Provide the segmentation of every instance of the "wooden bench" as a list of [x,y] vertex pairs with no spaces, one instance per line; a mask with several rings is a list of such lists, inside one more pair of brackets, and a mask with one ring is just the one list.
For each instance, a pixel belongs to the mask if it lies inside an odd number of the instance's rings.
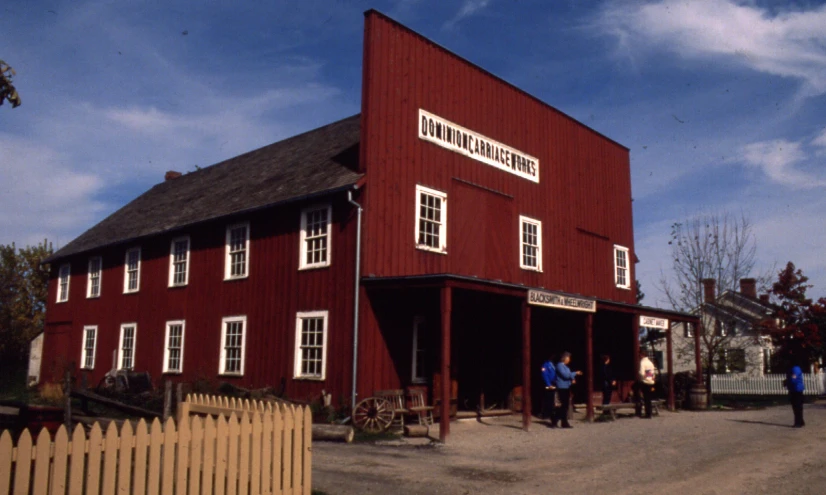
[[[617,411],[623,409],[629,409],[636,410],[638,404],[631,402],[624,403],[613,403],[605,405],[595,405],[595,409],[611,415],[612,420],[617,420]],[[659,399],[661,400],[652,400],[652,415],[659,415],[659,406],[663,405],[666,401]]]

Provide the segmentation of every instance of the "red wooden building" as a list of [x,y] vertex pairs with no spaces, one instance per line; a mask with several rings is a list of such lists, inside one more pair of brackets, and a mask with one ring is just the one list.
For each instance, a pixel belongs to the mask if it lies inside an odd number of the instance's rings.
[[634,379],[640,315],[694,322],[691,316],[635,306],[633,223],[628,149],[379,13],[365,13],[362,113],[183,176],[175,173],[59,250],[53,257],[42,373],[45,380],[68,367],[89,372],[93,383],[114,367],[139,369],[181,380],[221,379],[247,386],[285,385],[288,396],[307,398],[328,390],[337,404],[371,395],[374,390],[423,385],[446,409],[452,397],[461,410],[507,403],[523,389],[527,422],[541,362],[552,352],[572,351],[574,368],[587,372],[581,397],[590,403],[595,356],[610,351],[622,379]]

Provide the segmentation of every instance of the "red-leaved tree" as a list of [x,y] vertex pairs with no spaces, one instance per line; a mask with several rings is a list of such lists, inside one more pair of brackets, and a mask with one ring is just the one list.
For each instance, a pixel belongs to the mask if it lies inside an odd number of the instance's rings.
[[778,307],[775,315],[776,320],[769,331],[774,344],[780,351],[775,355],[782,366],[798,365],[805,368],[811,363],[823,356],[823,334],[826,329],[826,299],[822,298],[816,303],[806,296],[807,290],[813,286],[807,283],[809,279],[791,261],[779,272],[770,292],[773,300]]

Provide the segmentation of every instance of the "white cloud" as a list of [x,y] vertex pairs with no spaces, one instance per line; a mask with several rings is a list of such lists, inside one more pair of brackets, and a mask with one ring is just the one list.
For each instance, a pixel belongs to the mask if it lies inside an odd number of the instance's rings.
[[456,15],[451,19],[443,24],[442,29],[450,29],[457,23],[468,17],[472,16],[485,9],[489,4],[491,0],[465,0]]
[[798,189],[805,189],[822,187],[826,186],[826,180],[811,175],[794,167],[809,158],[802,148],[802,142],[794,142],[783,139],[772,140],[752,143],[743,147],[741,151],[743,161],[752,166],[759,167],[769,179],[776,183]]
[[671,51],[687,58],[708,58],[747,67],[753,70],[779,76],[796,78],[803,82],[803,93],[808,96],[826,93],[826,5],[811,9],[772,13],[751,3],[738,2],[731,0],[708,0],[700,2],[687,2],[683,0],[665,0],[647,4],[607,2],[593,26],[598,31],[617,38],[620,54],[631,55],[647,49]]

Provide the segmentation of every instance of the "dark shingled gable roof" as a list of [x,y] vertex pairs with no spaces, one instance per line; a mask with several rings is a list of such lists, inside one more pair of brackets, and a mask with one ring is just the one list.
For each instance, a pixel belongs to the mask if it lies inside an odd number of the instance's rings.
[[156,185],[63,247],[45,261],[49,262],[72,255],[146,236],[155,235],[198,223],[269,206],[344,189],[353,186],[361,177],[357,170],[360,135],[360,115],[356,115],[241,155],[168,181]]

